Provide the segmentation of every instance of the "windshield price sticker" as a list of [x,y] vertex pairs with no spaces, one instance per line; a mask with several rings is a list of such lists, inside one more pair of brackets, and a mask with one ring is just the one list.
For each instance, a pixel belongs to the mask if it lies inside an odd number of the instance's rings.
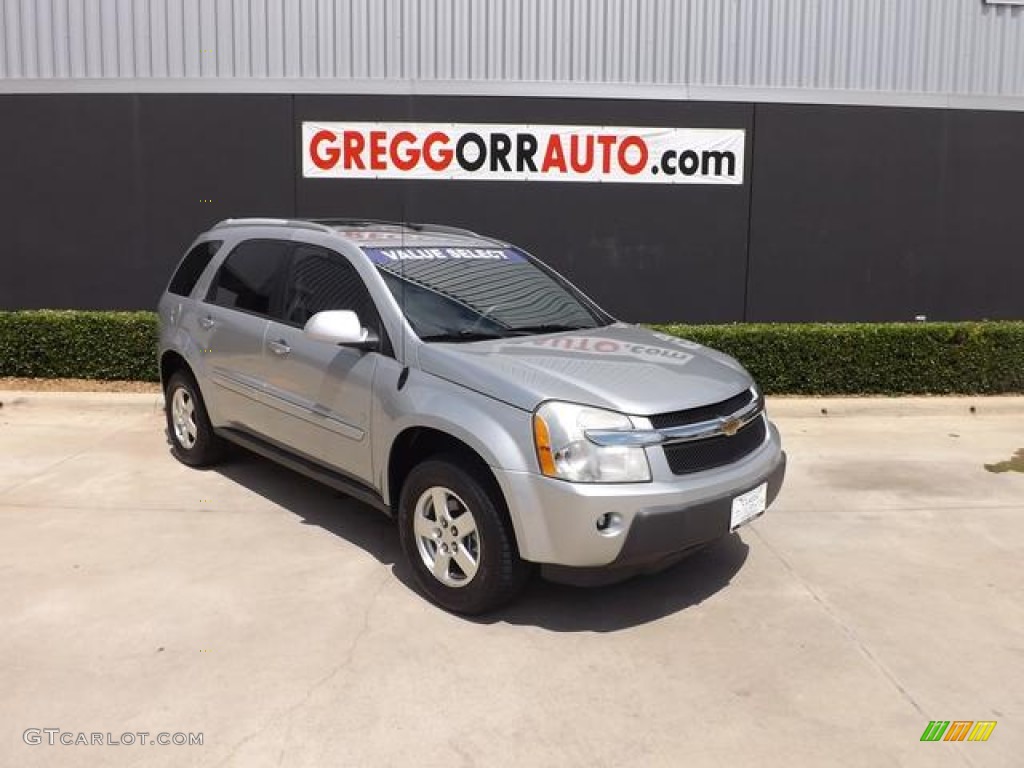
[[373,263],[386,265],[399,262],[414,261],[467,261],[513,262],[520,263],[526,260],[522,255],[509,249],[460,248],[450,247],[422,247],[420,248],[367,248],[363,249]]

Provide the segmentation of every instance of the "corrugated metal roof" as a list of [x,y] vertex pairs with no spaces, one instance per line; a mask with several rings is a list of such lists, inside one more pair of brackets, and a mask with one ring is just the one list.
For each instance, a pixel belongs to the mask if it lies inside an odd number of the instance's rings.
[[282,79],[341,82],[350,81],[441,83],[453,80],[489,83],[500,93],[502,82],[821,89],[860,92],[1024,96],[1024,7],[990,4],[977,0],[539,0],[0,0],[0,79],[97,79],[133,81],[170,78],[239,81]]

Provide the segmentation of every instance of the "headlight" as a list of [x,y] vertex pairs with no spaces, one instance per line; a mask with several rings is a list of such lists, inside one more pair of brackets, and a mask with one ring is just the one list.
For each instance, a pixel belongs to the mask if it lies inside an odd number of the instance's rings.
[[632,430],[634,426],[628,416],[614,412],[565,402],[549,401],[539,407],[533,417],[533,429],[538,462],[544,475],[574,482],[604,483],[646,482],[651,480],[651,473],[644,448],[637,446],[599,446],[586,439],[584,431],[590,429]]

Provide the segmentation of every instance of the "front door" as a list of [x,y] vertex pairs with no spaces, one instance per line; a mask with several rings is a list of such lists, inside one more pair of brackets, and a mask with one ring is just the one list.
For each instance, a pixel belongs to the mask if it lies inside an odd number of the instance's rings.
[[265,338],[264,355],[266,362],[265,399],[279,412],[272,427],[274,440],[368,484],[372,482],[370,423],[374,371],[381,358],[378,353],[352,349],[308,338],[301,330],[309,318],[319,311],[344,309],[356,311],[363,325],[380,334],[382,330],[377,311],[361,277],[344,256],[320,247],[300,244],[295,248],[279,314],[270,321]]

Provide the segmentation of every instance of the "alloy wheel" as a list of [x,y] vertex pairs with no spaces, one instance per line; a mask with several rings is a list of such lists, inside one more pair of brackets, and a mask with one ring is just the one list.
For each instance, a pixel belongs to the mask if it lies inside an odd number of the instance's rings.
[[481,548],[476,521],[471,511],[462,499],[449,489],[441,486],[434,486],[423,492],[415,505],[413,528],[418,551],[424,565],[439,582],[449,587],[464,587],[472,581],[478,571]]
[[190,393],[186,389],[179,387],[174,392],[172,398],[172,421],[175,437],[181,447],[187,450],[192,448],[196,443],[198,436],[198,430],[195,418],[195,405]]

